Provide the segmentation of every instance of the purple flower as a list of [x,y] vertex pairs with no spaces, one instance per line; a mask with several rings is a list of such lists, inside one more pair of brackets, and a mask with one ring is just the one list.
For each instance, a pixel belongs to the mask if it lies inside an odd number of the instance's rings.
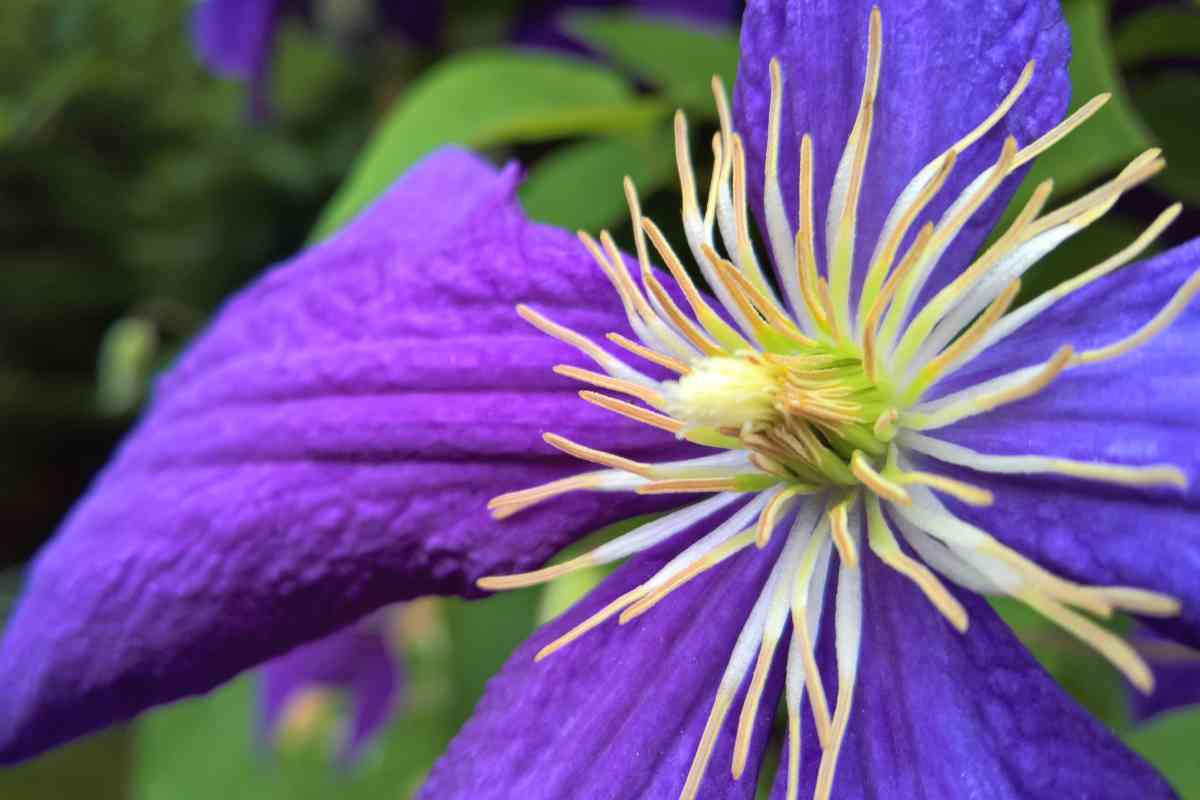
[[351,716],[339,758],[346,766],[356,761],[375,737],[381,734],[397,709],[404,681],[404,669],[401,656],[392,652],[387,633],[385,612],[379,612],[362,622],[354,624],[315,642],[303,645],[283,656],[267,663],[260,672],[260,696],[259,739],[267,743],[275,738],[289,715],[311,692],[332,689],[347,692],[350,701]]
[[[515,588],[626,557],[629,563],[514,654],[427,782],[425,797],[750,797],[780,698],[789,719],[777,797],[1170,797],[1166,783],[1066,696],[977,595],[1017,597],[1102,653],[1144,690],[1153,676],[1138,652],[1087,616],[1128,610],[1170,636],[1200,645],[1200,532],[1195,523],[1197,318],[1186,306],[1200,286],[1200,241],[1127,268],[1179,211],[1173,206],[1123,251],[1033,302],[1012,308],[1022,272],[1163,166],[1157,150],[1136,158],[1116,179],[1050,212],[1041,186],[1010,229],[976,255],[1026,163],[1095,113],[1102,99],[1060,123],[1067,99],[1067,30],[1053,2],[910,3],[759,1],[746,11],[734,114],[718,92],[723,127],[708,202],[700,205],[682,115],[677,122],[686,245],[717,296],[701,295],[628,186],[638,254],[527,222],[514,204],[515,169],[498,173],[458,150],[431,156],[339,236],[278,269],[234,300],[159,387],[146,417],[38,560],[0,652],[0,757],[18,759],[157,703],[201,690],[388,603],[426,593]],[[676,509],[572,561],[528,572],[579,534],[657,505]],[[752,248],[748,208],[760,221],[775,269],[774,283]],[[510,325],[512,304],[546,338]],[[651,248],[672,274],[652,270]]]
[[1186,646],[1144,630],[1136,633],[1133,637],[1139,651],[1154,671],[1155,681],[1154,691],[1149,694],[1134,691],[1129,693],[1132,715],[1136,721],[1143,722],[1159,714],[1172,712],[1191,705],[1200,705],[1200,650]]
[[[519,169],[499,170],[460,150],[446,148],[418,165],[338,235],[273,270],[232,300],[157,386],[146,414],[34,562],[0,648],[0,761],[16,761],[160,703],[209,690],[240,672],[330,633],[389,603],[430,594],[480,595],[478,577],[533,567],[598,525],[662,508],[674,498],[583,494],[525,515],[518,525],[497,526],[486,509],[487,498],[519,487],[572,475],[573,458],[529,445],[548,426],[578,438],[604,438],[640,459],[664,452],[664,444],[637,423],[580,402],[573,383],[545,369],[550,362],[589,363],[516,320],[512,307],[523,300],[558,309],[563,323],[596,337],[621,327],[604,279],[575,235],[527,221],[515,198]],[[698,447],[667,441],[665,450],[683,457]]]
[[[328,8],[330,16],[337,17],[341,8],[357,7],[361,4],[348,4],[344,7],[319,0],[201,0],[192,16],[192,36],[195,47],[206,65],[216,73],[247,82],[250,88],[252,113],[260,119],[268,115],[270,69],[274,53],[275,39],[280,23],[288,16],[313,17],[315,7]],[[358,27],[376,22],[416,42],[431,43],[439,33],[444,10],[440,0],[413,3],[406,0],[377,0],[374,9],[376,19],[367,21],[342,19],[333,20],[342,27]]]

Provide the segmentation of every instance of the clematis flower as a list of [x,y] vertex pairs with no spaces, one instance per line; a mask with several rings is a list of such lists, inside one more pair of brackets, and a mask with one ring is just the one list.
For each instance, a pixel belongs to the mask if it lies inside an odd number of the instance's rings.
[[361,622],[349,626],[322,639],[304,645],[266,664],[260,671],[259,740],[268,744],[290,728],[304,725],[307,717],[333,700],[331,692],[342,691],[349,697],[350,717],[338,759],[345,765],[352,765],[377,736],[383,732],[399,706],[404,682],[404,669],[401,657],[394,653],[389,639],[387,613],[382,611]]
[[[773,797],[1164,797],[1172,790],[1053,686],[979,595],[1006,595],[1022,601],[1106,657],[1144,692],[1153,688],[1153,673],[1135,648],[1093,620],[1123,610],[1196,642],[1200,533],[1195,524],[1196,424],[1189,399],[1200,386],[1189,303],[1200,288],[1200,242],[1125,269],[1179,212],[1172,206],[1122,251],[1024,306],[1014,306],[1024,272],[1164,166],[1157,149],[1140,155],[1114,179],[1051,211],[1046,181],[991,244],[978,250],[1022,167],[1096,113],[1102,96],[1059,123],[1065,104],[1065,30],[1052,3],[938,4],[937,8],[759,1],[746,11],[734,115],[717,84],[721,125],[707,199],[699,198],[684,118],[675,119],[686,248],[717,297],[702,295],[661,229],[641,213],[633,185],[625,182],[638,258],[631,268],[608,236],[582,238],[614,288],[637,338],[611,337],[635,358],[675,374],[664,380],[610,356],[533,303],[520,315],[553,338],[595,355],[596,369],[555,368],[589,387],[585,399],[712,452],[697,459],[642,461],[605,442],[546,433],[545,443],[594,467],[573,477],[497,496],[489,506],[504,521],[578,491],[677,496],[683,507],[578,557],[533,572],[485,577],[480,586],[498,590],[541,584],[579,569],[632,557],[604,586],[514,654],[429,779],[423,797],[602,796],[749,797],[779,699],[787,712],[787,742]],[[677,304],[650,262],[653,251],[687,300]],[[770,262],[754,253],[750,209],[760,220]]]
[[379,0],[373,3],[333,3],[320,0],[202,0],[194,10],[192,18],[192,38],[199,55],[208,67],[219,74],[249,83],[252,113],[260,119],[268,115],[270,69],[274,53],[275,38],[281,21],[290,16],[314,17],[318,14],[340,28],[356,29],[372,25],[376,17],[383,26],[419,43],[432,43],[439,33],[444,10],[440,0],[416,3],[399,0]]
[[[1152,677],[1136,651],[1088,617],[1126,609],[1180,640],[1200,644],[1200,538],[1195,521],[1196,423],[1188,401],[1200,386],[1191,346],[1200,242],[1130,266],[1176,214],[1173,207],[1115,256],[1022,308],[1011,306],[1023,270],[1163,166],[1150,150],[1109,183],[1044,214],[1050,187],[1039,187],[1012,227],[977,254],[1025,165],[1097,111],[1101,98],[1065,120],[1067,31],[1052,2],[904,4],[759,2],[748,5],[733,112],[717,91],[722,122],[706,204],[699,204],[684,120],[676,120],[687,248],[717,296],[703,295],[628,187],[638,253],[631,262],[607,236],[578,240],[524,220],[514,203],[515,169],[497,173],[463,152],[445,151],[422,164],[342,234],[275,271],[233,301],[160,385],[145,418],[40,557],[0,650],[0,759],[16,760],[158,703],[197,692],[386,604],[421,594],[515,588],[628,556],[628,563],[514,654],[429,779],[425,797],[749,797],[781,698],[789,726],[777,797],[1167,797],[1165,782],[1055,686],[979,595],[1014,595],[1096,648],[1145,689]],[[674,510],[580,558],[534,571],[565,544],[611,520],[656,508]],[[751,213],[761,222],[774,271],[752,251]],[[512,328],[512,304],[535,331]],[[671,276],[653,269],[652,248]]]
[[1133,638],[1134,643],[1154,672],[1155,682],[1154,691],[1148,695],[1134,691],[1129,693],[1131,713],[1136,721],[1143,722],[1160,714],[1172,712],[1188,706],[1200,704],[1200,650],[1179,643],[1144,630],[1136,633]]

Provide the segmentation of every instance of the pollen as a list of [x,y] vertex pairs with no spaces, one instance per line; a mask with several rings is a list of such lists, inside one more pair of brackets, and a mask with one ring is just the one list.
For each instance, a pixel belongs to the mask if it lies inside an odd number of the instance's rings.
[[672,416],[699,427],[741,429],[745,426],[766,425],[778,416],[776,405],[780,394],[783,371],[757,357],[725,356],[705,359],[695,364],[689,373],[665,386],[666,409]]

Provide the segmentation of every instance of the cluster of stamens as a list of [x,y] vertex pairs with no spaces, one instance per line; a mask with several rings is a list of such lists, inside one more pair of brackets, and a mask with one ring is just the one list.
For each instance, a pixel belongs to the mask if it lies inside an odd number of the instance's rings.
[[[611,343],[675,375],[670,381],[651,378],[582,335],[523,305],[517,311],[526,321],[591,358],[601,371],[558,365],[556,372],[594,387],[579,393],[589,403],[717,451],[711,456],[658,464],[643,463],[546,433],[547,444],[603,469],[494,498],[489,507],[498,519],[572,490],[712,494],[563,563],[529,573],[484,578],[479,585],[492,591],[533,585],[641,552],[720,512],[726,519],[686,547],[659,572],[544,648],[540,660],[616,615],[622,625],[647,612],[677,588],[750,546],[765,549],[777,532],[786,534],[772,571],[733,649],[681,797],[694,798],[736,693],[751,675],[739,718],[732,770],[736,778],[745,770],[757,707],[788,620],[792,625],[785,694],[789,723],[788,799],[798,796],[801,706],[807,700],[823,752],[814,797],[828,799],[853,699],[861,632],[861,544],[916,585],[957,631],[968,629],[967,613],[942,579],[977,592],[1016,597],[1102,653],[1144,691],[1153,685],[1149,668],[1129,644],[1090,618],[1123,610],[1151,616],[1179,613],[1174,598],[1132,587],[1081,585],[1049,572],[947,509],[936,494],[981,507],[994,502],[991,491],[944,475],[915,468],[913,461],[939,461],[984,473],[1054,474],[1130,486],[1185,486],[1185,476],[1171,465],[1132,466],[1037,456],[992,456],[935,438],[928,432],[1029,397],[1050,385],[1063,371],[1123,355],[1166,328],[1200,289],[1200,275],[1192,277],[1161,312],[1130,337],[1083,353],[1065,343],[1052,358],[931,401],[921,401],[930,388],[1067,295],[1105,276],[1140,255],[1180,211],[1174,205],[1120,253],[1016,310],[1021,274],[1051,249],[1104,214],[1124,192],[1156,174],[1164,165],[1157,149],[1142,154],[1115,178],[1051,213],[1041,214],[1052,185],[1040,184],[1007,230],[956,278],[918,309],[914,307],[931,272],[956,235],[1005,178],[1081,124],[1108,99],[1097,98],[1024,148],[1009,136],[996,162],[968,185],[939,219],[909,233],[954,169],[956,158],[1002,120],[1031,82],[1032,61],[994,113],[919,172],[897,199],[867,265],[856,305],[850,304],[857,211],[872,128],[881,57],[881,21],[877,8],[870,19],[867,72],[859,111],[835,177],[826,222],[827,260],[819,270],[815,234],[812,141],[806,134],[801,142],[799,212],[794,229],[784,209],[778,164],[783,85],[779,64],[771,63],[772,94],[765,160],[764,201],[769,242],[784,298],[770,286],[750,242],[744,144],[733,128],[724,88],[713,79],[721,129],[713,138],[714,165],[706,206],[699,206],[684,116],[676,115],[676,140],[685,229],[692,254],[724,313],[699,290],[659,228],[642,214],[632,181],[625,179],[641,282],[637,285],[611,235],[579,236],[617,291],[637,340],[609,333]],[[834,552],[838,573],[833,624],[836,641],[837,691],[833,714],[814,655]],[[685,313],[650,264],[652,245],[689,307]],[[719,255],[714,238],[718,228],[729,258]]]

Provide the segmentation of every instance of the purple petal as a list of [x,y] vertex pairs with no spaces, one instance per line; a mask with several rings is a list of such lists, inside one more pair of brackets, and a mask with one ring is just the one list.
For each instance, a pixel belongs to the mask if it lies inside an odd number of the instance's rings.
[[[1003,139],[1010,134],[1025,145],[1059,121],[1067,106],[1070,88],[1066,67],[1070,52],[1069,33],[1056,1],[1044,0],[941,1],[916,4],[903,0],[828,0],[800,3],[777,0],[749,0],[743,23],[740,60],[734,100],[736,125],[746,142],[751,188],[760,215],[770,92],[769,61],[777,56],[785,73],[780,151],[780,181],[791,220],[796,220],[799,148],[802,135],[811,132],[814,142],[814,194],[819,249],[832,182],[856,115],[865,74],[869,12],[877,4],[882,12],[883,41],[880,84],[858,218],[856,277],[860,282],[885,218],[900,191],[916,173],[984,119],[998,106],[1030,59],[1038,61],[1033,81],[1013,110],[990,133],[963,154],[941,192],[912,230],[917,230],[924,219],[936,220],[962,189],[997,158]],[[929,284],[930,291],[960,272],[994,224],[1020,178],[1014,177],[978,212],[943,257]]]
[[[931,433],[975,450],[1004,455],[1036,454],[1137,465],[1169,463],[1181,469],[1190,481],[1186,492],[1173,488],[1138,491],[1086,480],[1004,477],[957,471],[958,476],[994,490],[996,503],[987,509],[960,508],[958,512],[1050,569],[1089,583],[1125,583],[1172,594],[1184,603],[1180,620],[1154,626],[1200,645],[1200,489],[1200,424],[1195,411],[1200,389],[1200,359],[1195,344],[1200,333],[1200,312],[1187,310],[1171,327],[1128,355],[1109,361],[1073,368],[1036,396]],[[1073,294],[988,351],[947,385],[949,390],[1042,360],[1066,342],[1082,350],[1118,341],[1152,318],[1200,263],[1200,239],[1142,263],[1128,267]]]
[[268,74],[273,55],[274,39],[279,21],[285,10],[286,0],[204,0],[194,9],[192,21],[193,42],[202,60],[214,72],[251,83],[252,103],[255,114],[261,117],[266,113]]
[[[534,635],[490,683],[474,714],[435,766],[419,797],[432,800],[585,797],[609,800],[678,797],[704,727],[728,655],[775,558],[751,548],[680,588],[645,615],[621,627],[613,619],[540,662],[532,660],[539,649],[654,573],[667,558],[649,554],[633,559],[569,612]],[[754,798],[757,767],[782,686],[782,659],[764,693],[747,773],[735,783],[729,773],[740,695],[715,748],[699,797],[705,798]]]
[[635,495],[578,493],[497,524],[484,509],[490,496],[579,472],[581,465],[536,440],[546,429],[646,460],[682,455],[674,438],[582,403],[574,384],[548,371],[555,361],[582,363],[578,354],[519,321],[512,306],[523,300],[598,340],[607,329],[629,332],[608,284],[573,235],[526,221],[514,197],[517,170],[499,172],[464,151],[444,150],[424,161],[344,232],[272,271],[232,300],[159,385],[151,408],[39,556],[0,648],[0,758],[12,762],[165,701],[207,690],[249,667],[334,630],[385,604],[429,593],[475,594],[479,576],[532,568],[578,536],[608,522],[663,505]]
[[308,689],[323,687],[345,690],[351,698],[353,715],[348,736],[341,753],[343,763],[352,763],[376,735],[380,734],[395,712],[403,678],[403,664],[393,656],[383,632],[360,622],[315,642],[300,646],[286,655],[271,661],[262,668],[260,690],[261,735],[264,740],[272,739],[290,703],[300,693]]
[[1155,678],[1155,689],[1149,696],[1130,688],[1129,694],[1131,711],[1135,720],[1143,722],[1158,714],[1171,712],[1187,706],[1200,704],[1200,652],[1187,648],[1143,630],[1139,632],[1132,638],[1153,670]]
[[[987,798],[991,800],[1051,800],[1068,797],[1101,800],[1175,797],[1161,777],[1070,698],[1038,664],[989,606],[978,596],[959,593],[971,619],[968,633],[958,634],[909,581],[872,557],[865,559],[863,641],[853,711],[834,782],[833,797],[851,800],[924,800],[928,798]],[[806,709],[803,728],[801,797],[811,797],[821,750]],[[830,669],[826,685],[835,686],[829,642],[823,637],[825,662]],[[787,769],[780,769],[773,797],[782,798]]]

